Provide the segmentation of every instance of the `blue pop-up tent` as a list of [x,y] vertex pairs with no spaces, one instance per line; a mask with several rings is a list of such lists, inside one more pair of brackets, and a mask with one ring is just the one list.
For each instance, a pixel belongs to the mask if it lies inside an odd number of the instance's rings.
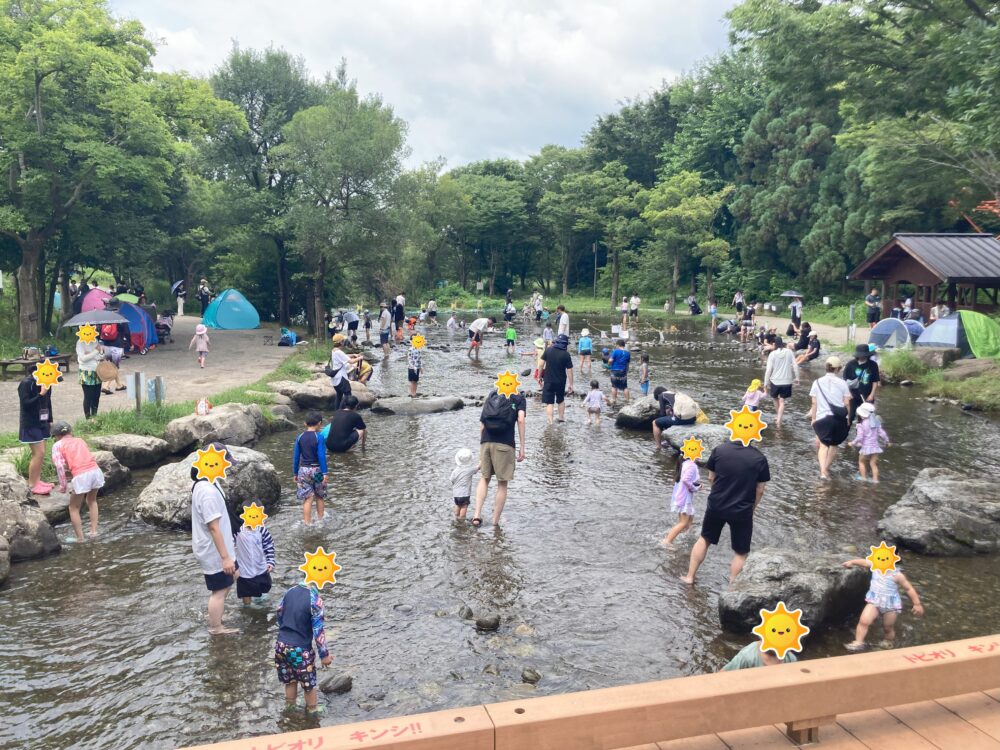
[[222,291],[209,305],[203,317],[203,322],[208,328],[228,330],[239,330],[254,329],[260,326],[259,314],[251,303],[239,291],[229,288]]
[[118,306],[117,311],[128,320],[130,336],[133,346],[143,353],[158,343],[158,338],[153,321],[145,311],[136,305],[126,302],[121,302]]

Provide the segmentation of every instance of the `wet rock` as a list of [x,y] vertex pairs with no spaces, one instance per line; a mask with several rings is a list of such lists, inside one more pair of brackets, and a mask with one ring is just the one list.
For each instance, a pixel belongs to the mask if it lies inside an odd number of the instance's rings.
[[472,609],[466,605],[463,605],[459,610],[458,615],[463,619],[474,619],[474,614]]
[[113,453],[107,450],[100,450],[92,453],[96,462],[104,474],[105,482],[98,494],[103,496],[124,486],[131,481],[131,474],[130,469],[122,465]]
[[493,613],[478,617],[475,622],[477,630],[485,632],[490,632],[495,631],[499,628],[500,622],[500,615]]
[[899,382],[899,385],[904,387],[908,387],[913,385],[913,381],[912,380],[904,379]]
[[13,453],[21,453],[20,448],[6,452],[0,461],[0,502],[7,501],[18,503],[28,502],[29,497],[29,489],[26,479],[20,475],[12,462],[15,457]]
[[802,608],[802,622],[812,628],[856,614],[863,604],[870,577],[868,570],[859,567],[843,568],[843,555],[818,555],[809,550],[792,550],[765,548],[751,553],[744,569],[731,587],[720,594],[718,608],[720,621],[723,627],[738,632],[748,632],[760,622],[759,609],[770,609],[783,600],[789,609]]
[[300,425],[295,420],[295,413],[291,406],[284,405],[277,405],[269,407],[271,419],[269,423],[269,428],[271,433],[300,429]]
[[[139,495],[133,506],[134,513],[145,522],[165,527],[189,529],[191,524],[191,486],[190,469],[198,454],[193,452],[180,461],[160,467],[149,484]],[[229,468],[223,486],[229,506],[239,515],[244,504],[255,502],[264,506],[269,512],[276,507],[280,497],[280,482],[276,469],[265,454],[245,447],[231,446],[229,450],[235,460],[235,465]]]
[[493,664],[487,664],[482,670],[484,674],[489,674],[499,676],[500,672],[499,668]]
[[251,446],[270,431],[261,407],[255,404],[228,403],[215,407],[206,415],[194,414],[168,422],[164,431],[164,437],[172,453],[179,453],[217,441],[230,446]]
[[412,612],[413,608],[412,605],[406,604],[398,604],[393,607],[395,611],[406,614]]
[[9,577],[10,567],[10,551],[9,544],[6,538],[0,535],[0,585],[4,584]]
[[525,637],[534,635],[534,629],[530,626],[523,623],[516,626],[513,632],[515,636]]
[[538,683],[541,680],[542,676],[537,670],[529,667],[522,670],[521,677],[522,682],[533,685]]
[[530,377],[532,373],[532,369],[530,368],[525,368],[520,372],[521,377]]
[[440,618],[447,617],[449,614],[446,610],[440,609],[435,611],[434,616]]
[[321,681],[319,687],[322,692],[328,694],[343,694],[352,690],[353,682],[351,675],[342,674],[329,677]]
[[615,419],[616,426],[631,429],[650,430],[653,420],[658,416],[659,407],[655,399],[651,396],[645,396],[631,401],[620,409]]
[[96,449],[110,451],[121,464],[128,468],[138,468],[154,465],[164,460],[170,454],[170,446],[166,441],[158,437],[126,434],[100,436],[89,439],[89,443]]
[[70,500],[70,493],[59,493],[56,488],[48,495],[32,495],[33,503],[41,510],[49,524],[53,525],[65,522],[69,519],[69,515],[68,511]]
[[917,476],[901,500],[889,507],[877,525],[878,532],[888,541],[922,554],[963,556],[983,552],[1000,552],[1000,486],[993,480],[971,478],[946,468],[924,468]]
[[369,694],[368,696],[372,701],[380,702],[384,700],[386,696],[385,692],[381,691],[376,691]]
[[6,538],[8,545],[8,555],[10,562],[15,562],[43,557],[57,552],[61,549],[61,545],[51,525],[39,508],[26,502],[22,504],[5,498],[0,498],[0,536]]
[[693,437],[701,440],[704,447],[702,457],[696,461],[699,465],[705,465],[712,451],[720,445],[730,440],[729,431],[721,425],[701,424],[671,427],[663,433],[665,440],[674,451],[678,452],[686,439]]
[[[337,395],[328,377],[321,372],[312,379],[306,382],[282,381],[269,382],[268,387],[277,393],[288,398],[297,406],[302,409],[332,410],[336,404]],[[359,399],[359,408],[369,408],[376,398],[367,386],[358,382],[351,382],[352,394]]]
[[422,398],[396,397],[378,399],[372,406],[372,412],[378,414],[401,415],[407,416],[439,413],[461,409],[465,405],[463,399],[456,397]]

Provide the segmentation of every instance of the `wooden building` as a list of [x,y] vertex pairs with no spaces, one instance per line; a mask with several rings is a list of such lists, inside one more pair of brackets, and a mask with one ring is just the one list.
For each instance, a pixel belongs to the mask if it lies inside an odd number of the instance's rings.
[[[851,271],[847,279],[880,283],[884,318],[888,316],[898,300],[905,296],[912,296],[914,308],[921,311],[925,319],[929,319],[930,309],[938,299],[944,299],[951,310],[968,309],[991,314],[1000,308],[1000,242],[990,234],[962,234],[896,233],[886,244]],[[910,285],[915,288],[913,294],[900,292],[900,285]]]

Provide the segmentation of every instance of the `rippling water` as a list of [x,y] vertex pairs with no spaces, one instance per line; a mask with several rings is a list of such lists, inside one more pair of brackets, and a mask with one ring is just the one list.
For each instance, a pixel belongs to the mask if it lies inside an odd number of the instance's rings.
[[[102,501],[102,538],[46,560],[17,564],[0,596],[0,748],[167,748],[299,728],[306,720],[282,716],[283,697],[270,662],[275,631],[273,610],[284,588],[298,580],[302,551],[324,544],[345,568],[325,597],[334,667],[355,677],[351,693],[331,697],[324,724],[687,675],[718,669],[749,638],[719,631],[716,603],[731,559],[726,541],[711,552],[693,589],[679,583],[696,530],[689,531],[669,553],[657,544],[670,523],[671,462],[653,455],[650,436],[617,430],[610,419],[589,429],[578,401],[571,402],[566,425],[545,426],[540,403],[532,401],[527,414],[527,461],[518,466],[500,529],[453,522],[448,476],[455,451],[478,441],[478,408],[416,418],[366,416],[371,429],[367,451],[335,459],[326,527],[302,528],[290,473],[292,432],[274,436],[257,446],[272,457],[284,483],[283,506],[268,519],[280,556],[269,610],[241,609],[231,595],[227,617],[243,634],[210,640],[203,621],[206,593],[185,533],[159,531],[129,518],[130,504],[149,476],[137,471],[134,485]],[[878,488],[853,482],[853,455],[841,454],[834,483],[819,483],[806,413],[809,377],[796,392],[781,430],[767,429],[763,446],[774,475],[757,514],[754,544],[799,547],[831,553],[875,543],[874,523],[924,466],[948,465],[991,477],[1000,473],[999,431],[995,422],[921,399],[915,389],[886,388],[879,408],[895,445],[882,457],[883,483]],[[966,637],[993,632],[1000,617],[997,558],[922,558],[904,553],[902,562],[928,609],[923,621],[905,613],[897,628],[903,645]],[[721,343],[714,351],[671,345],[650,349],[655,383],[664,382],[693,394],[715,423],[738,401],[749,380],[761,373],[749,355]],[[510,365],[498,337],[488,337],[480,364],[466,361],[463,336],[430,331],[431,344],[450,344],[449,351],[427,351],[422,393],[485,394],[497,371]],[[807,638],[804,658],[838,654],[852,634],[853,620]],[[397,351],[376,376],[377,388],[405,394],[405,352]],[[480,634],[456,612],[465,603],[478,613],[497,610],[504,618],[499,633]],[[709,340],[706,323],[667,337],[671,342]],[[519,682],[526,665],[544,674],[536,688]],[[603,322],[576,316],[574,328]],[[535,330],[521,329],[521,340],[533,340]]]

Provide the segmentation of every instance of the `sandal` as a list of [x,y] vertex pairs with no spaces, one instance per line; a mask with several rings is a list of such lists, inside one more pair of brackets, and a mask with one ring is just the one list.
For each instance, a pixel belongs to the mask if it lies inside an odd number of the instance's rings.
[[480,527],[482,523],[482,519],[477,517],[476,517],[471,520],[472,525],[476,527]]

